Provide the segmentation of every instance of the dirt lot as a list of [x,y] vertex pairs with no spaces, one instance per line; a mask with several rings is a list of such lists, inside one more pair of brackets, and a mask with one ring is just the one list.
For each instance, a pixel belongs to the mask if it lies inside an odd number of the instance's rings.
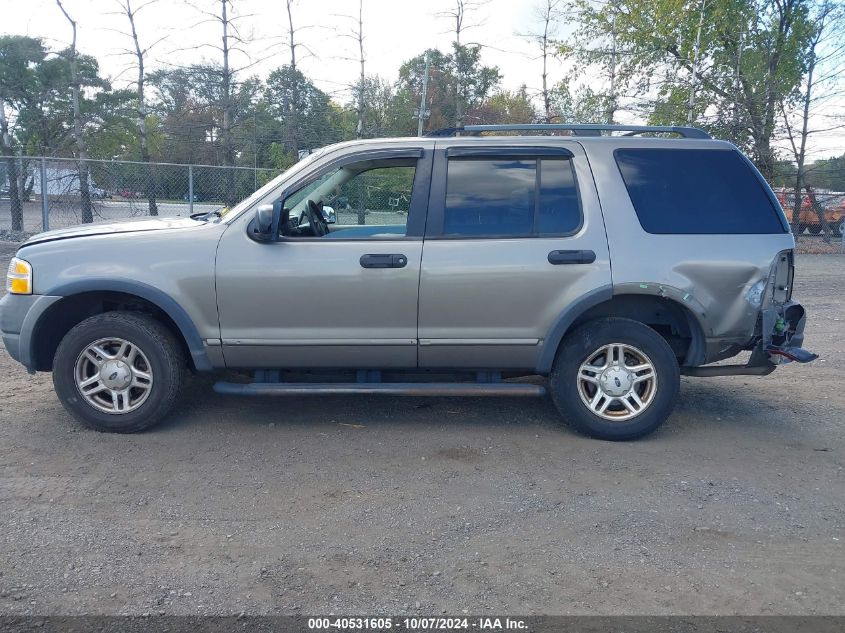
[[[806,345],[824,356],[812,366],[786,367],[765,378],[684,379],[677,411],[659,433],[641,442],[614,444],[585,439],[560,426],[550,401],[359,397],[355,398],[243,399],[214,395],[208,379],[194,379],[180,408],[161,429],[138,436],[105,435],[79,428],[56,402],[49,375],[31,376],[0,352],[0,614],[413,613],[478,612],[618,614],[845,614],[845,342],[845,256],[800,255],[796,290],[811,312]],[[4,271],[13,248],[0,245],[0,264]]]

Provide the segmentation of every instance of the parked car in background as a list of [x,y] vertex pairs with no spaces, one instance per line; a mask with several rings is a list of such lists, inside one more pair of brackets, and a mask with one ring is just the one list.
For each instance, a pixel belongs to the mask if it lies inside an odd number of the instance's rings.
[[[198,194],[195,192],[192,197],[193,198],[193,202],[199,202],[203,201],[202,197]],[[182,198],[184,202],[189,202],[191,198],[191,196],[187,193],[185,193]]]
[[137,199],[143,197],[143,193],[135,191],[128,189],[121,189],[118,193],[119,196],[128,199]]
[[91,197],[95,199],[111,199],[112,197],[111,193],[101,188],[97,187],[90,187],[90,193]]
[[[682,376],[767,375],[784,362],[810,362],[816,356],[803,349],[805,310],[792,296],[795,240],[775,195],[748,159],[734,146],[693,128],[586,125],[479,126],[424,138],[371,139],[338,144],[314,152],[228,212],[70,228],[34,236],[20,247],[8,271],[8,293],[0,302],[0,328],[8,353],[31,371],[51,371],[58,398],[73,416],[99,431],[137,432],[154,426],[178,400],[186,368],[198,372],[251,371],[254,380],[222,379],[213,388],[223,394],[285,396],[294,400],[318,394],[540,396],[549,393],[565,421],[583,433],[609,440],[633,439],[651,433],[671,415]],[[368,189],[410,192],[407,214],[397,214],[386,199],[363,216],[341,214],[330,224],[325,213],[327,202]],[[751,353],[745,364],[715,364],[745,351]],[[643,133],[673,133],[681,139],[637,136]],[[565,130],[573,136],[539,135]]]

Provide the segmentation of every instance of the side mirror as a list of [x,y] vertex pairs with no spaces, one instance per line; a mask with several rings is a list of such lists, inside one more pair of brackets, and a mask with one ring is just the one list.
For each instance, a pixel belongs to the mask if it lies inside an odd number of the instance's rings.
[[255,215],[252,224],[252,229],[253,237],[260,241],[276,241],[278,238],[280,221],[282,209],[282,202],[278,201],[271,204],[261,205],[256,208]]
[[270,204],[265,204],[257,207],[255,214],[255,232],[262,234],[270,234],[273,218],[273,209],[274,205]]
[[323,217],[327,224],[335,224],[337,221],[336,213],[334,209],[329,206],[323,205],[322,209],[322,213]]

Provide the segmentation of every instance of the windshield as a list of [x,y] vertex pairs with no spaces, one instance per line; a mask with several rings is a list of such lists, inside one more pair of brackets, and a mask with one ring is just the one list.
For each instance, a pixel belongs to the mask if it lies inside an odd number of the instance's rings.
[[230,209],[224,209],[219,212],[221,217],[233,217],[237,215],[245,209],[251,206],[278,186],[280,182],[287,179],[306,168],[326,152],[326,148],[324,147],[316,150],[293,165],[281,174],[260,188],[247,198],[234,206]]

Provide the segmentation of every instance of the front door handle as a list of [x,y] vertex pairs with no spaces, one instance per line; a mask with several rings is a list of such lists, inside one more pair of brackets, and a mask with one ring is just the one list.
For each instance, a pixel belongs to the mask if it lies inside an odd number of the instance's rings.
[[548,259],[549,263],[554,265],[571,264],[590,264],[596,261],[596,255],[594,251],[590,250],[553,250],[548,255]]
[[366,254],[361,256],[360,260],[360,265],[364,268],[402,268],[406,266],[408,261],[406,256],[402,254]]

